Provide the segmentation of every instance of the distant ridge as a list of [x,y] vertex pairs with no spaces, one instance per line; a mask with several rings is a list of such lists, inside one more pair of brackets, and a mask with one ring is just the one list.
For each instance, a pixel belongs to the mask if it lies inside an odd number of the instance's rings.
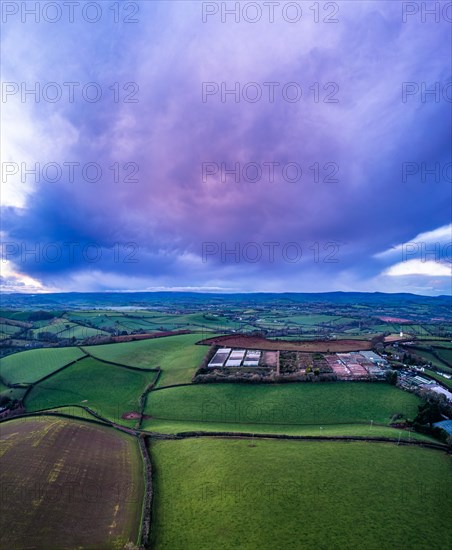
[[264,292],[254,293],[184,292],[176,291],[158,291],[154,292],[79,292],[36,294],[25,294],[19,293],[3,294],[1,298],[1,307],[14,307],[29,308],[40,307],[44,308],[93,307],[149,307],[160,305],[165,302],[175,305],[188,302],[197,303],[237,303],[274,304],[291,302],[295,304],[307,303],[352,304],[356,303],[369,305],[388,304],[397,304],[409,302],[442,305],[452,305],[452,296],[447,295],[435,296],[426,296],[408,293],[356,292],[345,292],[339,291],[319,293],[268,293]]

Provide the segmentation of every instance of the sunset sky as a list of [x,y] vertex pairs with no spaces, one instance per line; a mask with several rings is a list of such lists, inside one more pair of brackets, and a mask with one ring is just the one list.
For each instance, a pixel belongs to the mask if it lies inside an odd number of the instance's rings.
[[221,2],[180,1],[119,3],[104,1],[82,12],[83,1],[72,15],[63,10],[57,22],[51,8],[36,15],[15,12],[16,2],[3,3],[2,72],[2,290],[23,292],[128,290],[321,291],[370,291],[451,294],[452,210],[451,122],[452,118],[451,11],[424,15],[418,2],[363,1],[275,3],[273,13],[262,3],[250,2],[235,15],[225,13]]

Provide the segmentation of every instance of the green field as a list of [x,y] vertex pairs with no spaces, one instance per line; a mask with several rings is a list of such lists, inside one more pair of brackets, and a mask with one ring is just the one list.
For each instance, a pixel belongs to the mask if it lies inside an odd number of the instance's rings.
[[452,341],[448,340],[450,341],[437,341],[434,346],[436,348],[442,348],[450,350],[452,350]]
[[109,333],[96,328],[86,327],[69,321],[65,319],[57,319],[56,322],[44,325],[36,329],[32,330],[33,338],[39,339],[42,335],[42,334],[47,332],[55,335],[59,338],[75,338],[80,340],[95,336],[109,336]]
[[405,324],[400,326],[398,325],[394,325],[399,327],[398,331],[401,327],[405,335],[406,334],[410,334],[418,336],[431,336],[431,334],[425,327],[425,326],[418,324]]
[[440,360],[436,357],[430,352],[425,350],[421,350],[415,349],[414,352],[415,354],[420,356],[427,362],[431,362],[433,366],[443,371],[448,373],[452,373],[452,368],[448,366],[445,362]]
[[89,407],[105,418],[132,427],[136,421],[121,419],[124,413],[138,410],[139,404],[139,398],[146,386],[156,378],[156,372],[136,371],[104,363],[92,358],[86,358],[46,380],[36,385],[26,397],[25,406],[27,411],[33,411],[67,405],[80,405]]
[[0,382],[0,395],[3,397],[7,397],[11,400],[17,399],[21,399],[23,397],[26,390],[23,388],[10,388]]
[[78,325],[74,325],[69,328],[57,334],[59,338],[75,338],[79,340],[96,336],[111,336],[108,332],[103,331],[96,328],[87,327]]
[[195,313],[174,315],[161,312],[147,312],[141,311],[124,313],[109,311],[106,312],[100,311],[94,312],[68,313],[67,318],[82,323],[89,323],[94,325],[99,328],[112,328],[122,330],[131,331],[141,329],[146,331],[171,330],[186,328],[187,329],[199,329],[202,327],[207,329],[222,330],[228,328],[234,328],[238,325],[222,315],[217,315],[206,313]]
[[452,348],[446,348],[438,347],[433,350],[439,355],[439,357],[445,361],[450,365],[448,366],[452,366]]
[[318,314],[320,315],[296,315],[284,317],[279,317],[275,319],[279,322],[293,324],[297,324],[309,326],[313,326],[322,324],[335,323],[340,319],[344,324],[348,321],[351,322],[355,319],[348,319],[337,316],[324,315]]
[[[452,340],[449,300],[428,298],[388,297],[376,293],[348,298],[340,293],[325,297],[255,294],[210,295],[100,292],[57,295],[7,296],[12,308],[0,312],[0,316],[25,322],[21,328],[0,322],[3,353],[24,349],[0,360],[0,393],[4,415],[17,414],[21,417],[0,419],[0,483],[4,513],[0,517],[0,550],[124,550],[129,547],[177,550],[390,550],[452,549],[451,513],[452,465],[446,442],[405,428],[416,416],[422,398],[384,382],[252,383],[190,383],[210,348],[197,342],[219,334],[250,333],[280,340],[354,340],[353,349],[382,332],[416,334],[412,342],[384,342],[395,355],[411,354],[418,365],[431,361],[443,371],[452,372]],[[191,333],[139,340],[140,334],[185,329]],[[141,519],[150,519],[150,542],[140,536]],[[152,467],[150,472],[139,445],[148,445]],[[379,317],[410,319],[409,324],[383,322]],[[127,333],[129,342],[102,344]],[[152,477],[152,495],[144,492],[148,472]],[[33,348],[59,343],[75,347]],[[156,384],[147,395],[141,419],[144,390]],[[435,374],[442,383],[452,388],[452,382]]]
[[79,348],[73,347],[67,347],[65,348],[55,348],[35,349],[13,354],[0,359],[0,373],[2,378],[8,382],[13,383],[33,383],[59,369],[71,362],[79,358],[83,357],[84,353]]
[[398,446],[394,444],[257,440],[228,440],[200,438],[177,441],[156,441],[151,444],[154,467],[153,549],[190,550],[220,548],[226,550],[320,549],[325,550],[344,548],[378,550],[382,548],[439,549],[451,548],[452,542],[448,510],[452,491],[451,460],[446,454],[427,449]]
[[355,436],[372,438],[383,437],[404,440],[418,440],[436,442],[437,440],[419,433],[369,423],[363,424],[330,424],[314,426],[266,424],[250,424],[207,422],[184,422],[167,420],[149,419],[144,421],[142,427],[150,432],[171,434],[196,431],[209,432],[232,432],[252,434],[282,434],[296,436],[311,436],[315,437],[322,436],[332,437],[341,436]]
[[388,424],[394,414],[401,413],[410,418],[415,417],[420,399],[414,395],[384,383],[357,383],[346,382],[338,383],[260,385],[234,384],[208,384],[166,389],[150,392],[147,402],[146,413],[156,419],[165,420],[247,424],[315,425],[363,422]]
[[0,323],[0,335],[4,335],[7,337],[9,337],[21,331],[23,329],[22,328],[18,326],[10,325],[4,323]]
[[4,310],[0,310],[0,317],[17,321],[21,321],[25,322],[28,321],[31,312],[30,311],[26,311]]
[[176,315],[166,314],[153,318],[152,321],[156,326],[160,326],[163,328],[169,327],[194,329],[202,327],[221,330],[228,328],[235,328],[238,323],[234,323],[227,318],[221,315],[214,315],[200,312],[202,313],[184,314]]
[[67,406],[57,407],[47,410],[51,412],[67,415],[74,418],[85,420],[94,420],[97,422],[103,422],[101,420],[91,413],[80,406],[72,405],[74,406]]
[[67,317],[82,324],[87,323],[94,325],[94,328],[99,330],[108,328],[121,331],[125,330],[130,331],[141,329],[148,331],[157,330],[154,324],[147,320],[146,315],[143,319],[143,316],[137,317],[130,315],[122,315],[110,312],[106,313],[85,312],[77,314],[71,313]]
[[53,334],[57,334],[63,331],[69,327],[78,326],[64,318],[58,318],[50,321],[39,321],[34,323],[34,326],[39,325],[39,327],[32,330],[33,336],[37,338],[44,332],[48,332]]
[[161,367],[162,371],[158,385],[163,386],[180,383],[189,383],[195,373],[208,349],[204,346],[196,346],[195,343],[202,339],[202,334],[186,334],[176,336],[97,346],[91,346],[87,348],[92,355],[104,360],[113,361],[136,367],[147,368]]

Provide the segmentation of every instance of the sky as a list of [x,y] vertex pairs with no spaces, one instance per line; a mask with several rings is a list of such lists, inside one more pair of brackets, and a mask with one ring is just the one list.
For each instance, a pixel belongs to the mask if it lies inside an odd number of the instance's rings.
[[231,2],[169,1],[56,3],[43,1],[33,14],[36,3],[2,2],[1,201],[2,291],[18,292],[164,290],[303,292],[342,291],[410,292],[427,295],[452,294],[452,162],[451,139],[452,109],[452,8],[450,3],[381,1],[290,2]]

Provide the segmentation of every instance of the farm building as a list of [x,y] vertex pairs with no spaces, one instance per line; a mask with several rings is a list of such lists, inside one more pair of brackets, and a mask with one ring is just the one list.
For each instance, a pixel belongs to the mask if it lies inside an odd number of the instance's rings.
[[214,356],[211,360],[208,365],[210,367],[214,367],[218,368],[223,366],[228,357],[231,350],[231,348],[222,348],[218,349]]
[[236,359],[228,359],[228,360],[225,365],[225,367],[240,367],[242,361],[240,359],[234,360]]
[[325,356],[326,361],[333,371],[340,379],[359,378],[369,378],[369,374],[372,377],[382,378],[384,375],[384,370],[382,370],[381,365],[374,362],[365,356],[365,352],[352,352],[348,353],[340,353]]
[[413,376],[412,382],[417,385],[429,385],[434,383],[431,380],[423,378],[420,376],[415,376],[414,378]]
[[238,367],[240,366],[245,355],[245,350],[233,350],[230,354],[228,359],[226,362],[225,366],[228,367]]
[[246,356],[243,362],[243,366],[256,367],[258,367],[261,356],[261,351],[255,350],[251,350],[247,351]]
[[438,427],[446,431],[447,433],[452,435],[452,420],[442,420],[444,421],[437,422],[433,424],[433,426]]
[[380,365],[382,366],[387,365],[387,361],[383,358],[377,354],[371,351],[361,351],[360,354],[361,355],[375,364]]
[[452,393],[441,386],[440,385],[432,384],[434,385],[429,384],[427,388],[428,390],[445,396],[448,401],[452,401]]

